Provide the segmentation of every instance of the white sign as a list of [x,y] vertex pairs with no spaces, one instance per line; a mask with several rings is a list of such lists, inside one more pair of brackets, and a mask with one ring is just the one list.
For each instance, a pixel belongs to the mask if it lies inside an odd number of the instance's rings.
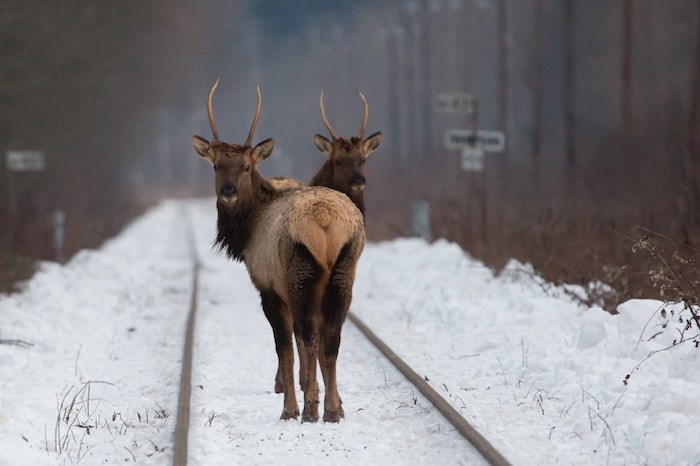
[[474,99],[470,94],[462,93],[446,93],[437,95],[436,103],[438,112],[445,113],[449,113],[470,114],[474,112]]
[[477,145],[478,146],[470,146],[463,149],[462,152],[461,166],[464,171],[482,171],[484,168],[484,152],[481,147]]
[[19,150],[11,150],[7,152],[6,157],[7,168],[12,171],[40,171],[45,169],[45,160],[44,155],[41,151]]
[[461,149],[478,144],[482,146],[483,150],[489,152],[502,152],[505,148],[505,137],[503,133],[499,131],[492,131],[478,130],[475,137],[471,130],[463,129],[451,129],[445,131],[445,147],[448,149]]

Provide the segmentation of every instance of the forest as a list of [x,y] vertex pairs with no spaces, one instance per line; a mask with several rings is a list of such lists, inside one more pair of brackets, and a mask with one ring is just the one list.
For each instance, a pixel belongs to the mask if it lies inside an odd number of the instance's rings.
[[[313,144],[313,134],[326,134],[319,113],[319,93],[324,90],[326,115],[341,135],[354,135],[362,118],[361,90],[369,102],[369,132],[383,131],[383,145],[367,160],[367,233],[372,241],[419,234],[412,228],[418,205],[429,206],[430,238],[457,242],[469,253],[498,271],[511,257],[532,264],[536,272],[557,283],[601,283],[597,297],[610,310],[620,300],[635,296],[700,295],[697,261],[700,244],[700,0],[513,0],[245,1],[237,2],[68,0],[61,2],[7,0],[0,4],[0,96],[0,152],[39,151],[46,161],[42,170],[16,170],[3,160],[0,169],[0,288],[9,291],[15,281],[29,275],[36,260],[64,259],[82,248],[94,248],[140,213],[163,198],[212,196],[211,170],[199,161],[190,144],[192,134],[207,134],[206,97],[213,82],[222,78],[214,105],[222,140],[241,143],[254,112],[256,82],[262,87],[263,110],[257,138],[275,137],[276,146],[272,159],[261,166],[266,175],[287,175],[308,181],[324,160]],[[463,171],[460,150],[445,148],[446,131],[471,129],[500,132],[506,141],[503,150],[484,153],[483,170]],[[473,105],[469,112],[446,113],[438,104],[439,96],[467,93]],[[66,217],[60,252],[56,246],[57,211]]]

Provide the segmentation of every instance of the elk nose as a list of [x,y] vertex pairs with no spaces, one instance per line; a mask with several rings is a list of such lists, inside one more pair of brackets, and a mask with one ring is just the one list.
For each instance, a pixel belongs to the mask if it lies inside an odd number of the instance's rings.
[[236,189],[235,185],[229,184],[225,184],[221,189],[221,195],[224,197],[229,198],[235,195],[237,190]]
[[352,176],[351,181],[351,185],[356,186],[364,185],[366,182],[366,180],[364,176],[359,174],[356,174]]

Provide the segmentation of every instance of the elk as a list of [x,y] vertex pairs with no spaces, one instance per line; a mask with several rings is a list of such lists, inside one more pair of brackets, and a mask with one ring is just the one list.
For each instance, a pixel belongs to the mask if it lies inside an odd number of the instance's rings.
[[326,116],[323,101],[323,92],[320,94],[320,109],[322,120],[332,139],[330,140],[319,134],[314,135],[314,142],[319,151],[326,156],[326,160],[309,184],[311,186],[324,186],[346,194],[365,216],[364,195],[364,190],[366,183],[366,172],[365,163],[368,156],[378,148],[383,136],[381,132],[376,132],[364,139],[364,134],[368,121],[368,103],[362,92],[358,92],[364,106],[364,115],[357,135],[348,139],[337,136]]
[[191,138],[196,152],[214,167],[217,215],[217,234],[215,242],[230,258],[245,264],[252,282],[259,292],[263,311],[272,328],[281,373],[284,398],[281,420],[298,419],[299,413],[294,386],[294,360],[292,333],[301,337],[303,362],[307,368],[303,382],[304,402],[302,422],[318,422],[319,389],[316,374],[316,363],[320,365],[325,388],[323,421],[338,422],[344,415],[336,381],[336,362],[340,345],[341,329],[350,305],[357,262],[366,242],[362,213],[345,195],[324,187],[301,187],[297,189],[277,190],[257,171],[257,165],[271,155],[274,145],[273,139],[266,139],[252,147],[251,143],[261,112],[261,93],[257,87],[258,105],[246,142],[242,145],[225,143],[219,140],[212,107],[212,97],[218,84],[218,79],[209,93],[208,115],[213,137],[211,141],[195,135]]
[[[364,105],[364,113],[360,128],[356,136],[348,139],[338,137],[325,114],[323,95],[322,90],[319,101],[321,117],[324,124],[331,136],[332,141],[319,134],[314,135],[314,141],[317,148],[326,156],[326,160],[310,181],[309,186],[323,186],[346,194],[365,217],[364,190],[366,183],[366,173],[365,162],[368,156],[378,148],[383,136],[381,132],[377,132],[363,140],[363,136],[367,126],[369,109],[367,101],[362,91],[357,91]],[[294,189],[304,185],[296,179],[286,177],[274,177],[269,180],[277,190]],[[302,357],[303,344],[297,334],[296,342],[300,361],[299,380],[303,390],[306,366]],[[282,378],[281,367],[278,367],[275,385],[275,392],[282,393]]]
[[[323,101],[323,92],[320,94],[320,109],[322,120],[331,136],[332,141],[319,134],[314,135],[314,141],[317,148],[326,156],[326,160],[319,170],[310,181],[309,186],[324,186],[346,194],[365,216],[364,191],[366,183],[366,172],[365,163],[368,156],[378,148],[383,136],[381,132],[377,132],[365,139],[363,138],[368,120],[368,105],[365,97],[360,91],[359,93],[364,105],[364,116],[359,130],[356,136],[347,139],[337,136],[326,116]],[[276,177],[270,180],[277,189],[287,189],[302,186],[302,182],[286,177]]]

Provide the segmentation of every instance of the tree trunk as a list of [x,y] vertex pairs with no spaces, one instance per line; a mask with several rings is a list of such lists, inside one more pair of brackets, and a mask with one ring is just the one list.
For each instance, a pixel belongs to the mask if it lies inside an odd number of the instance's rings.
[[696,227],[700,226],[700,183],[700,0],[697,0],[697,13],[695,55],[693,77],[693,86],[689,124],[688,146],[686,152],[684,167],[685,175],[684,186],[687,214],[687,223],[684,229],[686,233],[686,242],[690,242],[688,227]]
[[568,201],[577,204],[577,189],[576,176],[577,160],[575,134],[575,74],[576,58],[575,54],[576,50],[575,31],[575,0],[566,0],[564,7],[564,28],[565,56],[564,77],[565,95],[564,99],[565,111],[565,151],[566,155],[565,172],[565,177],[567,185]]
[[532,190],[536,200],[538,201],[541,193],[541,153],[542,105],[542,46],[543,42],[542,38],[543,34],[542,28],[543,24],[542,19],[542,0],[535,0],[534,4],[533,27],[534,40],[533,51],[533,129],[533,157]]
[[622,40],[620,80],[620,117],[621,129],[620,138],[619,171],[618,175],[621,181],[628,180],[622,183],[622,188],[626,194],[634,193],[637,189],[639,184],[637,180],[639,173],[635,168],[635,164],[631,157],[631,104],[631,90],[632,30],[632,0],[623,0],[621,14],[622,28]]

